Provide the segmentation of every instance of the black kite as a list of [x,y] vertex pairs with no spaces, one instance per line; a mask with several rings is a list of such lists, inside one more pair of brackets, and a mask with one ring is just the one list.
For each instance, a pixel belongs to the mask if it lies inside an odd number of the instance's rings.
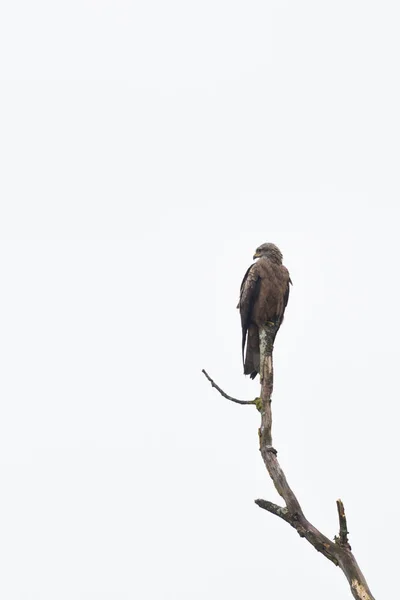
[[250,266],[245,275],[241,284],[239,305],[242,328],[242,354],[244,369],[244,374],[249,374],[252,379],[259,373],[260,363],[259,336],[259,327],[269,322],[276,323],[276,333],[282,323],[289,296],[289,286],[291,282],[288,270],[282,263],[282,255],[279,249],[272,243],[265,243],[257,248],[252,259],[260,259]]

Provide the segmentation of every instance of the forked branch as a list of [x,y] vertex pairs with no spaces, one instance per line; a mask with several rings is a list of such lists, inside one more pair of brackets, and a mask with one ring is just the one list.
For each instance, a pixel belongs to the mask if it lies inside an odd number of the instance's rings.
[[342,570],[348,580],[353,597],[359,600],[375,600],[355,559],[348,541],[347,521],[343,504],[341,500],[337,500],[337,505],[339,520],[339,535],[332,541],[311,524],[306,518],[298,500],[289,485],[277,458],[277,452],[272,444],[272,422],[271,399],[273,388],[273,367],[272,354],[275,331],[273,323],[269,323],[260,331],[260,365],[261,397],[251,401],[244,401],[235,399],[225,393],[210,377],[203,369],[204,374],[213,386],[227,399],[240,404],[254,404],[261,413],[261,425],[259,430],[260,450],[264,463],[277,491],[284,501],[284,507],[265,500],[259,499],[254,502],[261,508],[277,516],[288,523],[318,551]]

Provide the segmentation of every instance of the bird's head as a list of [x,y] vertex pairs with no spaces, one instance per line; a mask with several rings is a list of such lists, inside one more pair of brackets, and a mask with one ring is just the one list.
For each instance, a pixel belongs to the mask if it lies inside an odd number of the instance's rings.
[[264,257],[268,258],[280,264],[282,263],[282,258],[283,258],[282,254],[277,246],[271,243],[264,243],[257,248],[253,256],[253,259]]

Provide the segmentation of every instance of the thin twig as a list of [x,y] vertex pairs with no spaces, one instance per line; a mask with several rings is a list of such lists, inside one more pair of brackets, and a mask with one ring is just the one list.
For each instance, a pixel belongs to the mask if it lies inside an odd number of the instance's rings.
[[248,401],[244,400],[240,400],[232,397],[225,393],[213,380],[203,368],[202,372],[209,381],[211,383],[212,387],[217,389],[222,396],[231,401],[242,405],[256,405],[257,401],[257,399]]

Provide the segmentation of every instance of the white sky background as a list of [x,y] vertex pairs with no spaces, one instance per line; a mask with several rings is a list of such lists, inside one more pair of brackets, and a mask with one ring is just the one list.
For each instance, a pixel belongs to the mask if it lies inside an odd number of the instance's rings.
[[225,402],[200,375],[203,366],[229,394],[254,399],[260,386],[242,376],[239,319],[236,309],[239,285],[256,246],[268,240],[280,246],[294,283],[285,322],[278,336],[275,353],[274,438],[281,463],[310,520],[332,539],[338,529],[335,500],[341,496],[347,510],[352,547],[376,598],[390,597],[397,568],[398,517],[399,287],[399,10],[397,2],[213,2],[30,1],[4,0],[0,10],[1,193],[0,316],[0,529],[1,597],[10,600],[176,600],[265,598],[287,600],[294,592],[310,600],[350,598],[346,578],[283,522],[254,506],[256,497],[279,501],[258,454],[257,411]]

